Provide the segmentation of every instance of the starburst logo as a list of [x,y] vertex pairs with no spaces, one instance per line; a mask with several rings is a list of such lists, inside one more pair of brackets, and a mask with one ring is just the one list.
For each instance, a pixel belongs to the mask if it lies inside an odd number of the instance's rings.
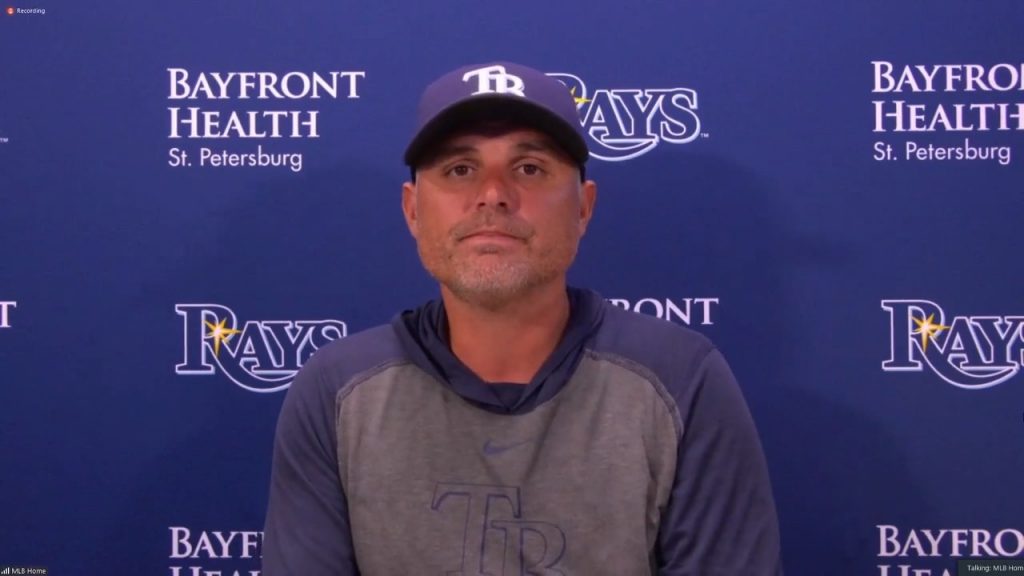
[[949,384],[966,389],[984,389],[1000,384],[1016,375],[1024,365],[1024,315],[997,316],[955,316],[947,322],[944,310],[937,303],[927,300],[881,300],[881,307],[890,315],[890,357],[882,363],[883,370],[889,372],[920,372],[927,368]]
[[273,392],[288,388],[300,368],[316,350],[334,340],[346,336],[347,330],[345,323],[339,320],[271,320],[239,322],[236,313],[226,306],[215,304],[179,304],[174,308],[183,321],[183,361],[175,366],[176,373],[182,375],[210,375],[221,373],[238,386],[253,392]]
[[234,335],[242,332],[232,328],[226,328],[225,325],[227,319],[225,318],[215,325],[212,322],[204,320],[204,324],[210,329],[205,338],[214,340],[214,355],[219,356],[221,344],[231,338]]
[[920,319],[912,316],[911,318],[918,328],[911,333],[914,334],[919,334],[921,338],[921,344],[922,352],[927,352],[928,344],[931,339],[941,332],[951,327],[935,323],[933,321],[935,314],[933,313],[925,319]]
[[577,96],[576,92],[577,88],[576,86],[573,86],[570,91],[573,97],[575,104],[579,107],[587,103],[591,102],[591,99],[587,98],[584,96]]

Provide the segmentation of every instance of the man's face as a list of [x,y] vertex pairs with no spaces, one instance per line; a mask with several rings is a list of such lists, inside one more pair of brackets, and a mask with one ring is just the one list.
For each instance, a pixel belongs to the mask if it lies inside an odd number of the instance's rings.
[[451,294],[466,302],[494,309],[525,295],[539,287],[564,284],[566,271],[573,259],[592,212],[596,191],[593,181],[580,182],[578,168],[545,134],[531,129],[490,129],[461,133],[441,142],[429,162],[417,169],[416,182],[403,184],[403,212],[425,267]]

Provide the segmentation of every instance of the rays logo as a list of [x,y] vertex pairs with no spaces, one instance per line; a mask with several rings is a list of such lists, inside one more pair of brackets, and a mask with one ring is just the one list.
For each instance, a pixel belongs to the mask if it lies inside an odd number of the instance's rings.
[[180,375],[208,375],[221,372],[237,385],[252,392],[269,393],[287,388],[300,368],[316,350],[332,341],[347,336],[346,324],[340,320],[261,321],[250,320],[241,326],[234,312],[228,307],[217,304],[177,304],[174,310],[183,319],[184,351],[183,361],[175,366],[175,372]]
[[890,314],[891,351],[889,359],[882,363],[883,371],[923,371],[924,365],[949,384],[966,389],[983,389],[997,385],[1016,375],[1024,364],[1024,316],[956,316],[948,319],[939,304],[926,300],[881,300],[881,307]]
[[677,144],[691,143],[700,136],[701,123],[696,113],[698,102],[697,91],[686,88],[657,88],[599,89],[590,94],[582,79],[575,75],[564,73],[548,73],[567,85],[573,94],[589,142],[590,156],[604,161],[624,161],[638,157],[650,151],[662,141]]

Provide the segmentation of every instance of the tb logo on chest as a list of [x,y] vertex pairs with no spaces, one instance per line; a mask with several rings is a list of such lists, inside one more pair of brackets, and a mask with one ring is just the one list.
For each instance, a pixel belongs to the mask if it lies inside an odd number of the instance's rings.
[[[465,527],[462,545],[462,565],[450,573],[465,576],[482,576],[496,574],[485,570],[486,567],[501,566],[501,576],[528,574],[543,576],[561,576],[565,574],[557,568],[566,548],[566,538],[562,529],[554,523],[522,519],[520,487],[453,483],[437,483],[430,508],[437,513],[465,516]],[[489,539],[497,534],[504,537],[504,547],[487,546]]]

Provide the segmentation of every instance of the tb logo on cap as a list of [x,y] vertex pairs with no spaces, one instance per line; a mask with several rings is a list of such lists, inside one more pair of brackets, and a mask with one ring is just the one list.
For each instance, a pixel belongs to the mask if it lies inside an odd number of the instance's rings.
[[478,90],[471,95],[476,95],[484,93],[511,93],[525,98],[523,80],[518,76],[508,73],[501,64],[482,68],[465,73],[462,78],[463,82],[468,82],[475,76],[478,83]]

